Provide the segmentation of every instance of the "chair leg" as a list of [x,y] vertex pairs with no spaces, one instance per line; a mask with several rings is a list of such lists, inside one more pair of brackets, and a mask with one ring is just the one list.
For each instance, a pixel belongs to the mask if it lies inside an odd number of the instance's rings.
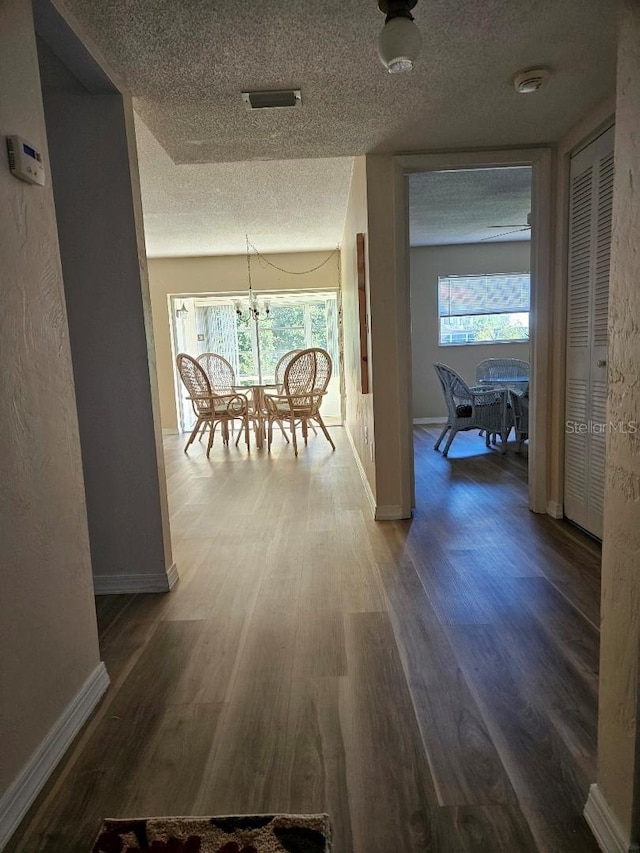
[[325,436],[331,445],[333,450],[335,451],[335,445],[324,423],[324,422],[319,413],[318,412],[317,419],[318,423],[320,426]]
[[279,426],[284,437],[287,443],[290,443],[289,438],[283,425],[279,420],[278,422],[278,426]]
[[303,418],[301,422],[302,433],[304,441],[305,446],[308,446],[308,427],[306,418]]
[[295,426],[295,420],[292,414],[290,423],[291,427],[292,438],[295,456],[297,457],[298,455],[297,440]]
[[245,442],[246,440],[247,449],[250,450],[250,439],[249,422],[249,418],[248,414],[245,414],[244,420]]
[[447,457],[449,449],[454,438],[458,431],[452,427],[449,436],[443,452],[443,456]]
[[[240,438],[244,429],[245,418],[242,418],[242,425],[238,433],[238,435],[235,442],[235,446],[237,447],[239,443]],[[232,431],[232,435],[234,434],[235,430],[235,421],[231,421]]]
[[[268,423],[267,432],[268,454],[271,450],[272,439],[273,435],[273,419],[269,416]],[[282,424],[279,424],[281,428],[282,430]]]
[[204,424],[203,431],[206,426],[206,422],[199,418],[196,423],[195,427],[193,429],[185,446],[184,451],[186,453],[189,447],[194,441],[199,429],[202,424]]
[[215,426],[213,420],[210,425],[210,432],[209,437],[206,454],[209,459],[210,452],[213,442],[214,438]]
[[434,446],[434,450],[439,450],[440,445],[443,439],[447,432],[450,428],[450,424],[447,423],[444,427],[441,433]]

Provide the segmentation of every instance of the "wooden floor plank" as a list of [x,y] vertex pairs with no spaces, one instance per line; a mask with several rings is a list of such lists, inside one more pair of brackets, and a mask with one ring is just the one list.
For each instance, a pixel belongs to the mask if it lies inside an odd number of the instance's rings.
[[288,804],[281,795],[285,771],[288,715],[291,687],[290,681],[285,679],[265,679],[255,682],[248,678],[242,678],[237,680],[211,744],[209,758],[201,776],[198,794],[192,804],[191,813],[204,815],[229,814],[255,814],[288,811]]
[[392,628],[387,615],[383,613],[355,613],[346,617],[347,664],[349,675],[341,684],[340,713],[345,739],[348,793],[354,849],[371,853],[386,853],[391,850],[428,850],[434,825],[430,818],[430,803],[434,804],[428,771],[408,689],[404,680]]
[[451,626],[450,631],[461,664],[480,707],[485,721],[511,780],[540,851],[574,851],[578,853],[597,853],[598,847],[581,813],[589,791],[570,754],[547,718],[530,696],[528,690],[522,689],[500,639],[495,638],[495,629],[479,626]]
[[500,803],[516,804],[516,796],[448,639],[430,602],[426,596],[419,576],[410,557],[403,550],[402,543],[406,525],[396,524],[397,534],[394,538],[387,536],[382,546],[388,547],[389,559],[380,558],[379,563],[389,598],[390,614],[430,768],[439,804],[444,806]]
[[283,779],[282,800],[293,813],[307,813],[322,812],[331,815],[335,850],[350,853],[353,849],[344,740],[339,710],[339,700],[344,677],[325,677],[309,679],[297,679],[294,683],[289,707],[287,743]]

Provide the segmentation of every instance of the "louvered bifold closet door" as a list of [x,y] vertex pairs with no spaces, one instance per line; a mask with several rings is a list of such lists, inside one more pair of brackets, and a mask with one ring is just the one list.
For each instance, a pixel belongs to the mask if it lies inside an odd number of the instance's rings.
[[565,515],[598,537],[602,536],[606,430],[606,372],[609,270],[611,239],[613,181],[613,127],[572,158],[570,180],[567,352],[565,466]]

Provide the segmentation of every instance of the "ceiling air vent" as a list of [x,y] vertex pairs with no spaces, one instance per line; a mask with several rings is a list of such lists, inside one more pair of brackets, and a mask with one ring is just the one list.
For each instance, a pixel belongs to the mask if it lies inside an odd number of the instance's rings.
[[247,109],[253,110],[292,107],[297,107],[301,105],[301,90],[281,90],[279,91],[263,91],[243,92],[242,97]]

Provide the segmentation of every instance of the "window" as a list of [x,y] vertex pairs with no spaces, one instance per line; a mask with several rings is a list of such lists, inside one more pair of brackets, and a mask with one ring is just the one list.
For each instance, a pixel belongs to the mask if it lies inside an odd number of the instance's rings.
[[530,273],[497,273],[484,275],[466,276],[439,276],[438,283],[439,345],[459,345],[479,343],[492,343],[529,340]]

